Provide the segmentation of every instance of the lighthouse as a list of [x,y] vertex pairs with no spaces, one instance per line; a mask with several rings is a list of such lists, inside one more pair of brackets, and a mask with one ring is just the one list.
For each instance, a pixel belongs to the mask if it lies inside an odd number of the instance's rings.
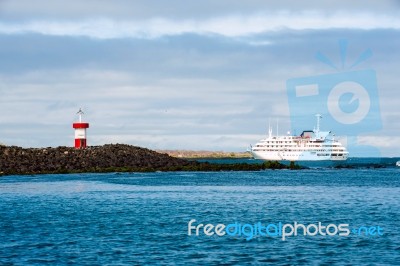
[[75,131],[75,142],[74,144],[76,149],[81,149],[86,148],[87,144],[86,129],[89,128],[89,123],[83,122],[82,121],[82,116],[84,113],[81,108],[80,108],[78,112],[77,113],[79,116],[79,122],[75,123],[73,123],[73,127]]

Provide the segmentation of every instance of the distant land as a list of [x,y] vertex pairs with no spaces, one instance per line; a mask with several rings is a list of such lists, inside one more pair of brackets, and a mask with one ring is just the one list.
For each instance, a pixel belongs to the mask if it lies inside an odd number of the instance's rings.
[[189,159],[198,158],[252,158],[251,154],[248,152],[236,152],[214,151],[206,151],[202,150],[198,151],[188,150],[156,150],[157,152],[162,153],[168,154],[170,156],[178,158],[185,158]]

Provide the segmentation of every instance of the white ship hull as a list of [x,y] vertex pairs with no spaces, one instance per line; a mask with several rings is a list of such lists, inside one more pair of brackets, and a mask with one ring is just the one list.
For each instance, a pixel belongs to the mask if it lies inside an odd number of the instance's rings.
[[314,152],[292,152],[288,153],[282,152],[271,152],[255,151],[251,151],[252,156],[256,159],[266,160],[273,161],[343,161],[347,160],[348,156],[347,154],[339,156],[338,155],[332,156],[332,154],[318,154]]

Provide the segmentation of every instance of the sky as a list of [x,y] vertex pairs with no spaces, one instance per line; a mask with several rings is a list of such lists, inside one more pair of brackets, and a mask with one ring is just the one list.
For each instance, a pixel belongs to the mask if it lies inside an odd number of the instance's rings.
[[[90,123],[88,131],[88,145],[123,143],[158,149],[245,151],[248,146],[267,135],[269,121],[279,124],[279,133],[296,132],[315,126],[314,112],[322,113],[321,128],[332,131],[348,145],[374,146],[381,156],[400,156],[400,112],[399,103],[400,35],[400,1],[389,0],[375,1],[276,1],[255,0],[243,1],[186,1],[174,0],[168,1],[88,0],[84,1],[0,0],[0,143],[26,147],[73,146],[73,135],[72,123],[78,119],[76,113],[81,107],[85,113],[84,120]],[[332,120],[334,104],[328,90],[312,100],[293,103],[293,95],[289,93],[288,81],[310,78],[319,82],[330,81],[339,77],[335,82],[359,82],[369,94],[368,116],[350,125],[342,120]],[[362,106],[364,98],[340,98],[339,107],[344,110],[343,117]],[[307,120],[301,119],[294,105],[306,111]],[[360,156],[371,156],[376,154],[367,149]],[[366,80],[356,73],[368,73]]]

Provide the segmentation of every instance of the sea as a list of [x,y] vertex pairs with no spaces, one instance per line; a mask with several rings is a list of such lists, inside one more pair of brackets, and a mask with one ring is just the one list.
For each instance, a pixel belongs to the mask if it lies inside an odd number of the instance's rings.
[[[400,167],[395,167],[396,158],[386,158],[372,163],[370,159],[353,159],[343,168],[313,165],[301,170],[271,170],[248,172],[175,172],[35,175],[15,176],[0,176],[0,265],[264,265],[400,265]],[[224,159],[218,163],[244,162],[248,159],[236,160]]]

